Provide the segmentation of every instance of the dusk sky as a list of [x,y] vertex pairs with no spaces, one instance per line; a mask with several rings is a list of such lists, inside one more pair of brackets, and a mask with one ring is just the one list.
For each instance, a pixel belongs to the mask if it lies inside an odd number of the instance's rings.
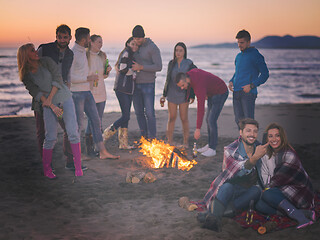
[[313,35],[320,36],[320,0],[270,0],[266,1],[254,0],[168,0],[151,1],[147,0],[130,1],[126,0],[117,1],[99,0],[90,1],[74,0],[59,0],[51,1],[29,0],[0,0],[1,7],[0,14],[0,47],[6,47],[11,46],[16,47],[27,42],[32,42],[36,44],[53,41],[55,37],[55,30],[57,26],[63,23],[71,27],[73,36],[76,28],[81,26],[90,28],[92,34],[98,34],[102,36],[104,41],[104,47],[117,47],[122,46],[131,33],[133,27],[138,24],[144,27],[146,35],[155,41],[160,47],[173,46],[177,41],[182,41],[189,45],[209,43],[234,42],[237,31],[245,29],[250,32],[254,42],[267,35],[282,35],[290,34],[294,36],[307,35]]

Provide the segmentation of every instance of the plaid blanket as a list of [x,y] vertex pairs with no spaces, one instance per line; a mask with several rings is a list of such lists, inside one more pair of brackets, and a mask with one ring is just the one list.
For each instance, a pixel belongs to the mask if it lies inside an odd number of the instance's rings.
[[275,157],[276,161],[276,166],[273,177],[271,179],[270,184],[270,188],[275,187],[279,188],[282,192],[296,207],[301,208],[309,208],[314,206],[313,199],[314,201],[314,194],[312,184],[310,179],[308,175],[304,169],[297,155],[294,150],[288,150],[284,152],[277,153]]
[[[297,225],[297,222],[285,216],[274,215],[268,216],[262,215],[262,214],[255,211],[252,212],[252,219],[250,216],[250,221],[248,221],[247,215],[248,211],[245,211],[240,214],[234,217],[233,220],[234,220],[240,224],[243,228],[252,228],[257,231],[259,227],[264,226],[268,226],[266,225],[273,226],[268,228],[267,232],[271,232],[276,231]],[[315,192],[313,202],[315,203],[314,210],[316,214],[316,221],[319,220],[320,216],[320,192]]]
[[[240,142],[241,142],[241,138],[239,137],[238,139],[224,148],[224,156],[222,168],[222,172],[215,178],[211,184],[209,189],[202,200],[197,202],[192,201],[192,203],[196,204],[198,207],[197,211],[203,211],[207,209],[212,199],[216,196],[220,186],[221,186],[229,179],[230,179],[243,168],[244,164],[247,159],[240,155],[238,150]],[[254,144],[259,145],[258,141]]]

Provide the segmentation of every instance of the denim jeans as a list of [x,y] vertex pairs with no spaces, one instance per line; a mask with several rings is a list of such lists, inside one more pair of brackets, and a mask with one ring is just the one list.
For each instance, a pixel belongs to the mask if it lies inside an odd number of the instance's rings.
[[261,198],[257,203],[255,207],[259,212],[269,215],[276,214],[277,212],[278,207],[282,200],[286,199],[286,198],[283,194],[280,189],[276,188],[272,188],[263,192]]
[[149,138],[156,138],[156,122],[154,105],[155,95],[155,83],[144,83],[142,84],[136,84],[133,96],[133,103],[137,120],[140,130],[142,136]]
[[261,195],[261,189],[257,186],[251,186],[250,188],[246,188],[242,186],[234,184],[228,183],[224,183],[219,189],[216,198],[226,206],[228,205],[230,201],[233,201],[233,205],[236,210],[240,210],[247,209],[249,206],[251,200],[258,201]]
[[[102,124],[102,120],[103,116],[106,103],[106,101],[104,101],[102,102],[96,103],[96,106],[98,113],[100,121],[100,128],[102,133],[103,133]],[[91,126],[92,124],[89,118],[88,117],[88,122],[86,130],[86,132],[85,132],[87,135],[92,134],[92,126]]]
[[128,128],[128,123],[130,119],[130,113],[132,101],[132,95],[127,94],[122,92],[116,91],[115,92],[120,105],[121,111],[122,114],[120,118],[116,120],[113,124],[113,125],[117,130],[119,127],[124,128]]
[[[63,105],[63,120],[65,124],[65,126],[70,143],[75,144],[80,142],[80,138],[78,130],[78,125],[76,120],[76,116],[74,103],[71,97],[69,99],[64,102],[63,101],[62,107]],[[45,138],[43,146],[44,149],[53,149],[55,144],[57,140],[57,134],[58,120],[51,108],[44,107],[43,110],[43,116],[45,128]]]
[[206,117],[208,132],[208,136],[209,142],[208,140],[209,148],[210,148],[215,150],[217,145],[218,139],[218,132],[217,121],[226,100],[228,96],[228,89],[227,92],[223,94],[219,95],[215,95],[211,97],[208,97],[208,101],[207,118]]
[[73,96],[72,96],[74,101],[77,118],[77,120],[79,127],[79,132],[80,134],[83,128],[84,112],[85,112],[87,116],[90,121],[91,122],[93,139],[94,143],[98,143],[103,141],[102,137],[101,126],[101,125],[95,101],[91,91],[83,91],[79,92],[72,92]]
[[256,97],[257,99],[257,94],[254,94],[250,92],[248,93],[243,92],[245,91],[236,91],[234,92],[233,93],[233,106],[235,117],[235,121],[237,125],[241,119],[247,118],[251,118],[254,119],[255,103]]
[[[43,110],[40,111],[42,112],[39,112],[35,111],[34,114],[36,121],[36,129],[38,144],[38,146],[41,157],[42,158],[43,149],[43,145],[45,137],[45,131],[43,115]],[[73,163],[73,156],[72,152],[65,125],[63,119],[57,121],[59,122],[59,123],[64,132],[63,135],[63,152],[66,157],[66,163]]]

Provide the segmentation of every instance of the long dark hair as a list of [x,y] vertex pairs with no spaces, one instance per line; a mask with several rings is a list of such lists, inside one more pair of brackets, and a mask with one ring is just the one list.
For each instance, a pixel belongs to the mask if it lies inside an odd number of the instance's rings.
[[187,57],[187,49],[186,45],[182,42],[178,42],[175,46],[174,48],[173,59],[175,62],[176,60],[175,52],[177,47],[179,46],[183,48],[184,50],[184,59],[188,58]]
[[129,57],[132,57],[133,53],[130,47],[129,46],[130,42],[134,40],[133,36],[132,38],[131,36],[125,43],[125,47],[120,53],[117,61],[115,65],[117,67],[120,61],[121,57],[123,53],[123,52],[127,50],[129,53]]
[[[288,140],[285,131],[283,127],[276,123],[272,123],[268,125],[265,131],[265,132],[267,135],[267,140],[268,138],[268,131],[272,129],[278,129],[279,131],[281,143],[278,149],[277,148],[277,152],[284,152],[290,149],[293,150],[293,149],[289,143],[288,144]],[[269,145],[267,149],[267,154],[270,159],[275,152],[275,150]]]

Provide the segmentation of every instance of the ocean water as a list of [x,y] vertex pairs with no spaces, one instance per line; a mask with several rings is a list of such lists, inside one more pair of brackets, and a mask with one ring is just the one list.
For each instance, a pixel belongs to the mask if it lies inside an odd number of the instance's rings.
[[[264,56],[270,72],[270,76],[267,82],[258,88],[258,96],[256,104],[301,103],[311,103],[320,102],[320,50],[299,50],[259,49]],[[16,57],[17,49],[13,48],[0,48],[0,115],[19,115],[32,113],[31,108],[31,98],[24,86],[19,80]],[[190,48],[188,51],[188,56],[197,66],[197,67],[210,72],[218,76],[228,83],[234,72],[234,61],[236,54],[240,51],[237,49],[195,49]],[[160,107],[159,100],[162,95],[163,88],[165,81],[168,62],[173,58],[173,48],[171,49],[160,49],[163,63],[163,67],[162,71],[157,73],[156,84],[156,98],[155,109],[166,109]],[[107,102],[105,112],[121,111],[119,105],[113,90],[115,75],[114,69],[105,81],[107,92]],[[102,49],[107,53],[110,64],[114,66],[121,49],[114,48]],[[225,105],[232,106],[232,94],[230,93]],[[189,107],[196,108],[196,102]]]

